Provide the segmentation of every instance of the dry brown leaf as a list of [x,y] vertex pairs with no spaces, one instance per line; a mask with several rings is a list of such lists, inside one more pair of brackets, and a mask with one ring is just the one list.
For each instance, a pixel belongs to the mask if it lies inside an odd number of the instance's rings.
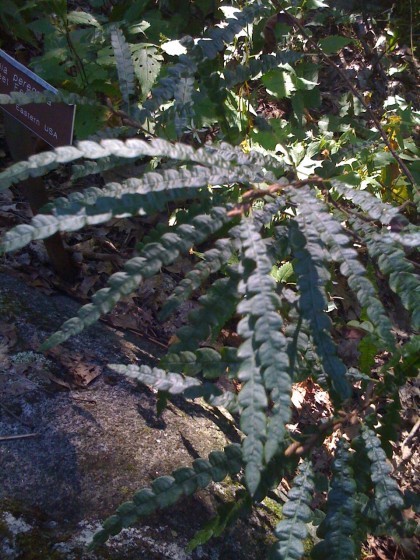
[[16,325],[6,322],[0,322],[0,338],[5,345],[10,348],[16,344],[17,340]]
[[43,381],[50,383],[54,383],[58,385],[66,388],[70,390],[72,389],[72,384],[57,376],[47,369],[42,368],[44,369],[37,368],[36,371],[37,376]]
[[110,275],[114,272],[114,268],[113,264],[109,261],[101,261],[103,262],[98,262],[97,267],[98,274],[103,274]]
[[[61,348],[54,348],[49,350],[48,354],[63,366],[67,371],[68,382],[65,380],[60,379],[61,385],[68,386],[68,383],[81,387],[85,387],[88,385],[101,374],[101,367],[91,362],[88,357],[76,358],[71,352]],[[50,378],[55,382],[59,382],[54,379]]]
[[302,408],[305,399],[306,393],[306,387],[302,386],[302,384],[298,383],[293,385],[291,399],[292,403],[298,411]]
[[80,386],[85,387],[91,383],[95,379],[99,376],[101,372],[101,368],[96,364],[86,363],[81,361],[73,365],[71,369],[71,374],[76,384]]
[[98,280],[98,276],[97,275],[93,275],[91,276],[84,276],[83,281],[79,284],[78,289],[79,293],[84,297],[87,297],[91,289],[94,287]]
[[145,333],[153,325],[153,316],[150,310],[145,310],[139,307],[132,302],[119,302],[111,313],[107,317],[107,322],[116,328],[129,329]]
[[169,348],[170,346],[175,344],[179,342],[181,340],[175,335],[177,334],[175,334],[171,336],[168,342],[168,343]]
[[234,331],[232,330],[226,329],[222,329],[219,336],[220,340],[220,341],[223,345],[230,346],[238,348],[243,342],[243,338]]
[[332,406],[331,401],[331,400],[328,393],[327,392],[320,389],[316,391],[315,390],[314,398],[317,403],[320,404],[330,407]]
[[95,250],[96,242],[96,241],[93,237],[89,237],[89,238],[82,241],[72,246],[72,251],[82,252],[87,251],[91,251]]
[[51,287],[51,285],[47,279],[41,276],[31,279],[27,279],[28,284],[40,290],[47,295],[51,295],[57,292]]

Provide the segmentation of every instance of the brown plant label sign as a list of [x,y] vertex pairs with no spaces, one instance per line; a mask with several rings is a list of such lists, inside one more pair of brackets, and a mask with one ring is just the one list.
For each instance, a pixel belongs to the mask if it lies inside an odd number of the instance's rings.
[[[47,102],[38,104],[12,105],[5,105],[1,108],[21,123],[36,135],[53,147],[68,145],[72,144],[75,113],[75,106],[62,103]],[[0,94],[8,94],[15,92],[23,93],[48,91],[54,93],[58,93],[55,88],[0,49]]]

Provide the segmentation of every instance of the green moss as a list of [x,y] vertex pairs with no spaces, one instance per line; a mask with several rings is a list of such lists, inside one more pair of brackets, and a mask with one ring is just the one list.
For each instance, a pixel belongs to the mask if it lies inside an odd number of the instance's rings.
[[58,551],[51,550],[50,543],[47,535],[42,531],[38,529],[34,529],[34,530],[16,535],[15,541],[17,552],[18,550],[17,560],[64,560],[63,555]]
[[312,538],[308,537],[309,538],[305,539],[303,543],[304,547],[304,555],[302,559],[303,560],[310,560],[311,556],[311,552],[314,545]]
[[[282,512],[282,505],[277,501],[273,499],[266,497],[263,502],[265,507],[265,511],[274,527],[281,521],[283,517]],[[304,551],[304,555],[301,560],[309,560],[311,551],[314,545],[313,539],[309,537],[303,541]],[[271,530],[268,534],[269,538],[273,536]],[[269,544],[272,544],[275,540],[275,538],[271,540],[270,539]]]
[[11,534],[7,525],[0,517],[0,537],[7,538],[8,538],[12,535]]
[[277,524],[282,518],[282,506],[280,503],[273,499],[266,497],[263,502],[265,506],[267,512],[273,524]]
[[0,308],[3,316],[7,317],[8,316],[16,317],[24,309],[21,301],[18,300],[12,296],[11,298],[6,292],[0,292]]
[[[16,552],[16,560],[65,560],[64,556],[57,551],[51,551],[51,532],[47,530],[41,529],[47,520],[44,514],[36,508],[29,508],[17,500],[3,499],[0,503],[0,535],[9,539],[14,545]],[[21,519],[33,528],[23,532],[13,535],[7,523],[2,518],[2,514],[10,513],[15,519]]]
[[38,520],[41,514],[38,510],[34,509],[30,509],[26,506],[20,501],[16,499],[7,499],[0,500],[0,515],[7,512],[11,513],[16,518],[22,517],[25,521],[29,518]]

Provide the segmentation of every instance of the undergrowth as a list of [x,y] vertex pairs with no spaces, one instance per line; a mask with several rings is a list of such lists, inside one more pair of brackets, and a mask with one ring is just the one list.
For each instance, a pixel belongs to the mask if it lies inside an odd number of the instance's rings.
[[[381,59],[358,76],[342,62],[343,53],[361,53],[368,38],[355,31],[363,13],[350,16],[339,7],[320,0],[233,3],[205,2],[90,2],[87,11],[69,11],[65,2],[39,2],[53,11],[34,16],[29,3],[20,2],[19,16],[31,20],[21,38],[35,43],[45,31],[44,53],[32,62],[37,72],[61,88],[57,99],[78,104],[77,144],[37,154],[0,173],[1,190],[32,176],[42,176],[64,165],[71,166],[74,180],[134,162],[140,163],[137,176],[57,198],[29,223],[12,228],[2,239],[2,252],[13,251],[58,232],[72,232],[116,218],[154,216],[165,217],[119,272],[110,276],[108,284],[41,346],[43,351],[63,342],[98,320],[142,283],[193,249],[202,256],[180,282],[160,311],[163,320],[201,289],[198,305],[178,332],[158,368],[129,363],[110,365],[114,370],[158,390],[169,399],[174,394],[224,407],[237,416],[243,437],[241,445],[230,445],[156,480],[119,507],[93,539],[93,548],[146,516],[231,475],[239,475],[247,498],[220,512],[219,526],[225,527],[252,504],[256,506],[287,476],[294,477],[270,557],[285,560],[302,558],[309,523],[319,525],[312,558],[357,559],[367,534],[385,535],[400,539],[414,531],[402,513],[409,505],[391,474],[389,461],[396,436],[394,410],[378,412],[378,402],[399,402],[399,389],[417,373],[420,344],[420,289],[418,270],[419,149],[412,134],[420,119],[413,104],[405,100],[403,87],[386,82],[381,90],[376,86],[381,69],[386,76],[402,70],[391,56],[395,45],[366,44]],[[292,430],[290,397],[293,383],[312,379],[330,394],[334,413],[315,428],[299,434]],[[335,284],[344,283],[361,312],[350,326],[362,333],[357,367],[348,367],[337,351],[337,328],[343,327],[335,302]],[[331,476],[324,511],[311,508],[316,482],[312,460],[313,452],[335,437]],[[384,282],[404,308],[412,328],[403,339],[381,291]],[[0,96],[1,104],[53,101],[50,94],[15,93]],[[239,347],[213,345],[225,324],[236,325]],[[232,380],[232,391],[222,390],[216,380],[224,376]],[[325,78],[333,75],[333,96]],[[206,541],[205,530],[193,545]]]

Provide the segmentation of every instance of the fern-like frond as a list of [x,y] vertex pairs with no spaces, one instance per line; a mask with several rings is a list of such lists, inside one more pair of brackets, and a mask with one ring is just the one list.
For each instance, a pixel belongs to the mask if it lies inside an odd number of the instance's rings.
[[306,219],[311,221],[311,225],[318,233],[320,238],[329,250],[329,255],[335,262],[340,263],[340,272],[347,278],[349,286],[354,292],[362,307],[366,309],[367,315],[377,331],[380,340],[384,343],[386,348],[390,349],[396,344],[392,332],[392,325],[381,302],[378,297],[372,282],[368,279],[366,270],[359,260],[356,250],[350,247],[350,238],[338,220],[331,215],[326,206],[317,199],[315,193],[308,186],[301,189],[294,189],[290,197],[299,207],[301,213],[306,216]]
[[188,199],[192,193],[187,189],[174,189],[165,191],[158,196],[154,193],[140,194],[125,194],[120,198],[115,198],[111,196],[98,198],[93,205],[82,205],[75,203],[64,208],[56,208],[54,215],[38,214],[31,220],[30,224],[20,224],[6,233],[0,245],[0,251],[8,252],[19,249],[33,241],[47,238],[59,231],[65,232],[76,231],[88,225],[97,225],[108,221],[113,218],[119,218],[138,215],[145,215],[161,211],[168,202]]
[[202,259],[185,277],[178,285],[163,306],[159,314],[160,319],[164,320],[183,302],[189,299],[195,290],[201,286],[211,275],[219,271],[228,262],[232,255],[234,250],[232,243],[230,239],[218,239],[215,244],[214,247],[204,253]]
[[252,219],[243,219],[241,223],[232,230],[232,235],[241,248],[242,279],[238,288],[243,297],[237,308],[237,312],[243,316],[238,325],[238,333],[245,339],[238,351],[238,357],[243,360],[239,368],[238,377],[243,384],[237,400],[242,410],[241,419],[241,429],[246,435],[243,444],[244,459],[246,463],[245,475],[248,488],[253,495],[259,483],[265,455],[268,460],[273,456],[281,443],[277,429],[267,432],[267,414],[268,396],[270,392],[277,389],[277,394],[283,398],[282,406],[277,415],[285,424],[290,417],[290,402],[289,397],[291,384],[286,340],[281,331],[282,321],[278,311],[280,300],[277,294],[275,281],[270,275],[273,263],[267,253],[267,247]]
[[404,306],[411,314],[412,322],[414,329],[420,329],[420,279],[413,263],[406,257],[405,248],[416,248],[420,247],[420,233],[410,233],[406,235],[369,231],[366,236],[365,240],[368,250],[370,256],[374,257],[381,272],[389,278],[389,286],[401,299]]
[[326,313],[327,305],[325,290],[325,285],[331,278],[325,264],[326,256],[325,247],[311,224],[311,216],[302,214],[290,223],[290,241],[295,259],[294,268],[300,292],[299,308],[303,318],[307,319],[311,327],[311,334],[315,343],[317,352],[322,361],[323,367],[331,382],[334,389],[340,398],[345,399],[350,396],[351,390],[346,378],[346,368],[342,361],[337,355],[336,347],[331,336],[331,322]]
[[235,348],[223,347],[220,352],[210,347],[203,347],[193,351],[183,351],[179,353],[170,352],[160,360],[160,365],[167,370],[190,376],[196,376],[200,374],[205,378],[210,379],[216,379],[223,375],[229,367],[231,373],[235,370],[240,362],[239,362]]
[[409,377],[417,377],[420,369],[420,335],[414,335],[411,339],[404,344],[390,359],[383,367],[384,374],[385,372],[394,370],[401,387]]
[[72,212],[77,212],[78,209],[73,207],[74,204],[90,206],[96,205],[101,198],[112,197],[122,198],[126,194],[152,195],[161,196],[162,191],[185,188],[191,190],[191,194],[188,198],[193,198],[197,195],[194,189],[210,185],[231,184],[241,181],[250,182],[258,182],[264,179],[264,175],[260,170],[246,166],[236,169],[227,169],[216,166],[209,168],[201,166],[192,166],[187,169],[176,169],[158,170],[146,173],[139,178],[133,177],[126,180],[121,184],[116,182],[108,183],[101,189],[94,187],[81,192],[71,193],[67,198],[61,197],[48,205],[48,211],[64,211],[71,208]]
[[383,202],[375,196],[366,190],[358,190],[343,183],[336,180],[332,180],[331,183],[333,187],[338,193],[358,206],[369,216],[374,220],[378,220],[384,224],[389,224],[391,220],[397,216],[399,212],[398,209],[388,204]]
[[205,149],[217,153],[222,160],[230,162],[234,165],[248,165],[252,167],[255,166],[264,168],[265,167],[275,166],[280,172],[279,165],[279,161],[270,156],[264,155],[257,151],[250,151],[249,153],[245,153],[241,148],[224,142],[223,142],[215,149],[210,146],[206,146]]
[[224,49],[226,43],[230,43],[239,32],[248,25],[252,23],[257,18],[270,14],[270,8],[263,3],[249,5],[240,10],[235,12],[218,26],[209,29],[203,38],[198,40],[196,45],[201,51],[201,55],[197,57],[201,60],[204,58],[212,59],[216,57],[218,53]]
[[185,131],[189,123],[192,123],[195,115],[193,100],[194,86],[195,80],[193,75],[182,77],[177,84],[174,95],[174,102],[175,118],[174,120],[177,137],[180,138]]
[[258,172],[244,166],[235,170],[223,169],[211,169],[200,166],[194,166],[190,169],[180,170],[172,169],[161,172],[148,172],[140,178],[127,179],[123,184],[115,183],[107,184],[104,189],[93,188],[81,193],[73,193],[67,199],[63,197],[48,205],[48,209],[52,214],[38,214],[27,224],[18,225],[6,233],[0,247],[1,251],[12,251],[23,247],[34,240],[44,239],[59,231],[65,232],[76,231],[87,225],[97,225],[108,221],[113,218],[141,215],[147,215],[161,211],[169,201],[187,200],[197,196],[195,189],[209,185],[230,184],[239,181],[259,181],[264,178]]
[[0,191],[5,189],[18,182],[32,176],[40,176],[55,168],[59,163],[69,163],[83,158],[92,159],[100,159],[115,156],[120,158],[133,159],[143,156],[168,158],[180,161],[198,163],[205,166],[214,166],[225,169],[237,165],[254,165],[258,162],[263,165],[271,160],[259,154],[245,154],[239,150],[229,149],[227,154],[223,146],[219,150],[211,147],[206,147],[195,150],[189,145],[178,143],[174,144],[162,139],[155,139],[148,142],[136,139],[130,139],[124,142],[117,139],[109,139],[99,142],[87,141],[79,142],[77,147],[69,146],[57,148],[53,151],[44,152],[31,156],[27,161],[23,161],[11,166],[0,174]]
[[134,93],[134,66],[131,57],[131,51],[122,31],[117,27],[114,26],[111,30],[111,44],[114,52],[118,75],[119,85],[123,101],[124,101],[129,113],[129,99]]
[[60,330],[53,334],[42,346],[42,350],[48,349],[67,340],[71,336],[77,334],[99,319],[100,315],[109,312],[121,298],[133,292],[142,280],[156,274],[162,266],[170,264],[182,253],[186,253],[193,245],[201,243],[210,235],[214,233],[228,221],[225,208],[215,206],[208,215],[199,215],[192,219],[190,224],[180,225],[162,236],[158,242],[153,242],[146,245],[141,252],[140,256],[129,260],[124,267],[124,272],[119,272],[111,276],[108,282],[108,287],[100,290],[92,297],[92,303],[83,306],[79,311],[77,317],[70,319],[63,324]]
[[177,373],[157,368],[151,368],[144,365],[140,366],[134,365],[110,364],[109,368],[130,378],[139,381],[144,384],[157,390],[167,392],[174,395],[182,393],[192,387],[200,385],[200,381],[192,377],[187,377]]
[[76,180],[90,175],[102,173],[106,171],[126,164],[125,160],[111,156],[98,161],[87,161],[82,164],[72,166],[72,172],[71,179]]
[[212,518],[195,534],[186,547],[186,552],[190,552],[214,538],[220,537],[226,529],[234,524],[238,518],[243,517],[250,513],[252,506],[252,501],[249,495],[242,491],[236,493],[234,500],[229,502],[225,502],[218,506],[216,516]]
[[296,52],[291,51],[287,52],[279,52],[275,54],[267,54],[255,59],[250,60],[248,64],[244,65],[239,64],[233,69],[226,69],[223,73],[225,80],[225,87],[231,89],[235,87],[235,86],[248,80],[256,78],[260,73],[264,74],[270,70],[276,68],[282,64],[293,64],[302,58],[303,55]]
[[404,501],[397,483],[391,476],[392,469],[387,460],[385,451],[382,448],[381,443],[375,432],[365,424],[362,428],[362,436],[365,446],[367,454],[371,463],[371,477],[374,487],[374,506],[379,516],[379,518],[386,526],[392,523],[393,514],[404,508]]
[[176,332],[176,338],[179,340],[171,346],[171,352],[188,351],[193,351],[198,347],[201,342],[205,341],[209,338],[216,339],[221,329],[225,324],[227,320],[233,316],[238,298],[238,280],[236,277],[218,278],[202,297],[198,298],[199,307],[188,314],[188,324],[180,328]]
[[272,548],[270,556],[270,560],[297,560],[301,559],[304,553],[303,541],[308,535],[307,525],[310,521],[312,516],[310,505],[313,497],[314,487],[314,478],[312,466],[309,461],[304,461],[299,467],[297,474],[291,485],[291,489],[288,494],[288,500],[285,504],[282,510],[282,519],[275,528],[275,535],[278,540]]
[[188,496],[209,485],[211,481],[220,482],[227,476],[238,474],[242,467],[242,453],[239,445],[232,444],[225,447],[223,451],[214,451],[209,454],[208,460],[198,458],[192,464],[192,468],[185,467],[175,470],[171,476],[163,476],[154,480],[151,487],[140,490],[134,494],[133,500],[122,504],[116,511],[114,515],[110,517],[104,522],[101,530],[94,535],[90,549],[102,544],[110,537],[117,534],[125,527],[131,526],[145,516],[174,504],[183,496]]
[[237,394],[231,391],[223,391],[222,395],[214,395],[216,396],[211,395],[210,398],[206,398],[207,402],[211,405],[216,407],[220,407],[224,408],[233,415],[239,413],[239,407],[238,403]]
[[350,464],[351,458],[348,448],[348,444],[341,440],[338,444],[332,468],[333,476],[327,500],[327,513],[318,530],[318,535],[324,539],[313,548],[312,555],[315,560],[354,560],[357,556],[354,538],[356,527],[355,515],[356,511],[356,503],[355,499],[356,485]]
[[[166,102],[177,97],[179,93],[179,84],[187,80],[190,93],[191,91],[191,78],[196,73],[198,63],[203,61],[203,58],[214,59],[225,47],[225,42],[232,38],[257,17],[267,13],[268,9],[263,5],[253,5],[234,13],[232,17],[223,22],[222,26],[209,29],[205,36],[194,45],[192,38],[187,36],[182,39],[183,45],[187,48],[188,54],[180,55],[177,63],[171,66],[167,65],[165,74],[151,90],[150,96],[139,110],[133,112],[132,116],[140,122],[144,122],[154,114]],[[179,133],[185,124],[185,120],[192,106],[184,104],[182,109],[176,111],[178,121],[177,126]]]
[[186,77],[194,75],[197,69],[197,63],[193,57],[182,54],[179,58],[179,62],[166,68],[165,76],[158,80],[156,86],[152,88],[150,97],[144,102],[142,107],[132,115],[140,122],[143,122],[154,114],[159,109],[161,105],[174,98],[176,94],[179,81]]

